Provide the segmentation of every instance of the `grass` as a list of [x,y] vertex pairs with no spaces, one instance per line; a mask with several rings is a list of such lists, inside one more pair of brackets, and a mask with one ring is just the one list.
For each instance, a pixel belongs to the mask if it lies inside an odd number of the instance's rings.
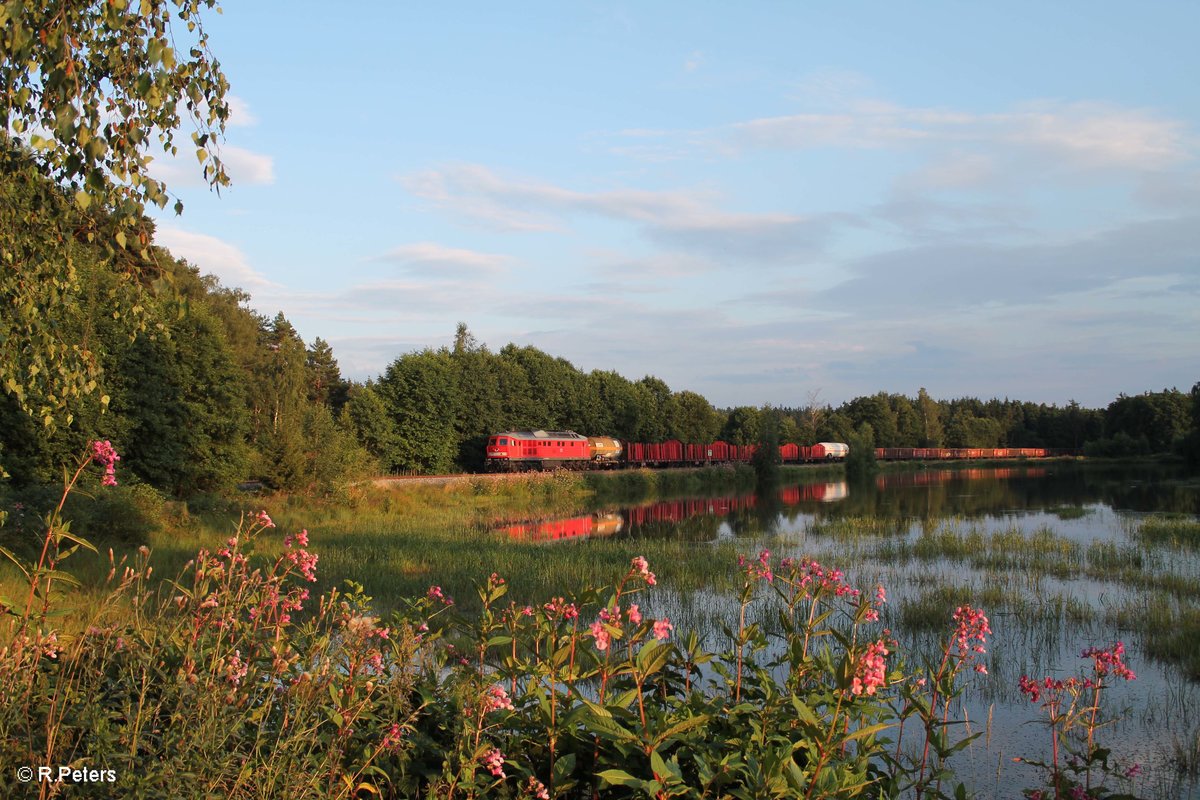
[[1046,513],[1050,514],[1063,521],[1080,519],[1086,517],[1092,511],[1081,506],[1057,506],[1052,508],[1047,509]]
[[1144,520],[1136,527],[1135,536],[1148,545],[1169,547],[1188,550],[1200,550],[1200,520],[1172,515],[1155,515]]

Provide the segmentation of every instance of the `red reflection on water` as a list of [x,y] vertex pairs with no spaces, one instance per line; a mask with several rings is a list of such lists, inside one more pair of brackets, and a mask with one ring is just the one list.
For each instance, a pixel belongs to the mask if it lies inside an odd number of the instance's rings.
[[1043,467],[1029,468],[1017,467],[1012,468],[929,469],[912,472],[883,474],[876,477],[876,486],[880,489],[890,489],[934,485],[956,481],[985,479],[1006,480],[1018,477],[1046,477],[1047,469]]
[[528,521],[502,526],[497,529],[513,539],[524,541],[552,541],[585,537],[611,535],[621,531],[624,522],[618,514],[596,514],[561,519]]

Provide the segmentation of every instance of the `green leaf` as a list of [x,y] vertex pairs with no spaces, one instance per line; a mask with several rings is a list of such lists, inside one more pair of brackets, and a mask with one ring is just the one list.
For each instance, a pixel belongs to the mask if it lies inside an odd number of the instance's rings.
[[681,721],[668,728],[659,734],[654,741],[655,746],[667,740],[677,736],[692,729],[706,724],[710,719],[710,715],[699,715]]
[[22,563],[11,551],[0,545],[0,555],[4,556],[21,570],[27,579],[30,577],[29,572]]
[[641,788],[645,785],[645,781],[636,778],[623,770],[615,769],[610,769],[598,773],[598,777],[612,785],[630,786],[636,788]]
[[635,742],[640,740],[637,736],[610,717],[593,716],[583,720],[584,727],[590,731],[604,738],[616,741]]
[[880,723],[870,726],[857,729],[844,738],[843,742],[848,742],[867,737],[894,726],[890,723]]

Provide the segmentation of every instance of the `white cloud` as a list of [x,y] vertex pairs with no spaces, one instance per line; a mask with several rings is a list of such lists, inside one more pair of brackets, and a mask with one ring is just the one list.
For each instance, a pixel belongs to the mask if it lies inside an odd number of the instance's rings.
[[376,259],[405,267],[409,272],[423,274],[429,277],[454,276],[477,274],[499,274],[512,259],[508,256],[450,247],[430,242],[399,245]]
[[258,118],[250,111],[250,107],[247,101],[236,95],[227,95],[225,98],[230,110],[230,114],[227,124],[228,127],[248,127],[258,125]]
[[[272,157],[235,146],[226,145],[220,148],[219,155],[223,162],[234,188],[246,185],[271,185],[275,180]],[[187,146],[180,146],[178,155],[163,154],[156,156],[151,165],[151,174],[156,178],[165,182],[169,188],[204,185],[203,164],[197,160],[194,148]]]
[[243,253],[236,247],[215,237],[183,230],[160,222],[156,228],[155,243],[165,248],[177,258],[182,258],[199,268],[201,272],[214,275],[227,287],[241,288],[251,291],[268,288],[280,288],[279,285],[268,280],[250,266]]
[[275,183],[275,178],[272,157],[247,150],[243,148],[232,146],[224,146],[219,153],[224,164],[234,186],[243,185],[269,185]]
[[808,113],[755,119],[730,125],[729,139],[742,148],[804,149],[823,147],[862,149],[917,147],[925,144],[960,148],[955,158],[963,164],[962,149],[981,147],[991,150],[1014,150],[1068,161],[1071,165],[1085,169],[1154,169],[1192,159],[1196,143],[1181,121],[1160,117],[1148,111],[1087,102],[1067,103],[1043,102],[1005,112],[978,114],[935,108],[910,108],[874,100],[854,100],[832,113]]
[[481,165],[459,164],[428,171],[401,180],[409,190],[453,212],[494,222],[503,221],[513,228],[549,230],[562,227],[570,215],[590,215],[639,225],[649,240],[720,259],[743,258],[770,260],[788,257],[806,257],[820,250],[833,224],[851,219],[844,215],[807,216],[777,212],[752,214],[726,211],[718,206],[719,194],[708,189],[654,190],[622,188],[591,192],[580,191],[530,179],[506,178]]

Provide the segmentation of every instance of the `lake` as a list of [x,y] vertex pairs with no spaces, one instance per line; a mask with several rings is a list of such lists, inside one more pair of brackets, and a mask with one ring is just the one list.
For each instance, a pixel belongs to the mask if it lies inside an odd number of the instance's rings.
[[[560,547],[586,546],[596,539],[669,539],[686,543],[697,560],[731,541],[751,557],[766,547],[776,556],[809,557],[843,570],[864,591],[882,583],[890,596],[881,623],[891,629],[909,658],[936,651],[949,630],[952,609],[966,602],[987,611],[993,631],[985,661],[988,675],[971,675],[962,713],[971,722],[961,729],[984,734],[950,763],[981,797],[1021,797],[1020,788],[1043,785],[1034,768],[1013,759],[1049,760],[1050,738],[1042,710],[1017,691],[1020,676],[1065,678],[1082,673],[1081,651],[1122,641],[1138,679],[1107,689],[1104,711],[1117,720],[1098,735],[1122,765],[1140,765],[1133,791],[1148,797],[1192,797],[1200,791],[1200,685],[1195,680],[1200,662],[1200,539],[1194,532],[1200,509],[1200,477],[1167,467],[1088,466],[1069,461],[1007,467],[914,469],[884,474],[862,486],[827,480],[785,486],[767,496],[683,497],[640,506],[595,508],[558,519],[508,522],[498,528],[504,536]],[[646,597],[645,607],[704,633],[713,649],[721,647],[721,624],[737,615],[738,601],[733,592],[671,584]],[[771,606],[765,600],[750,609],[764,626],[771,626]],[[1149,526],[1166,520],[1166,535]],[[1182,526],[1182,538],[1170,534],[1174,523]]]

